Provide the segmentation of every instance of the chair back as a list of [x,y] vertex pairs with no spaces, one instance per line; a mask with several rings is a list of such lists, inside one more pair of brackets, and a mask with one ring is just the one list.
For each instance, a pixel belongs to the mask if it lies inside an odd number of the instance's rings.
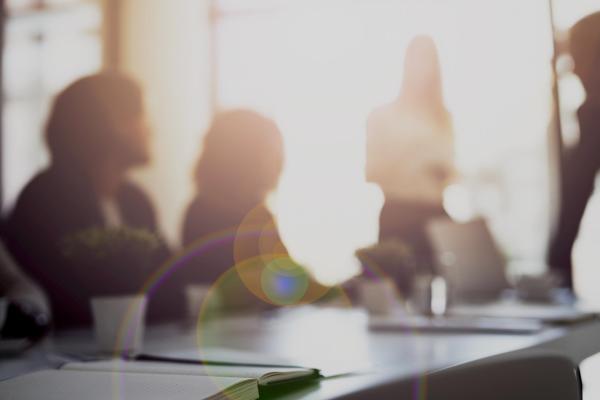
[[519,351],[450,367],[424,375],[402,380],[388,380],[341,397],[345,400],[370,398],[402,400],[505,400],[582,400],[581,380],[577,366],[567,358],[558,354],[531,350],[533,351]]

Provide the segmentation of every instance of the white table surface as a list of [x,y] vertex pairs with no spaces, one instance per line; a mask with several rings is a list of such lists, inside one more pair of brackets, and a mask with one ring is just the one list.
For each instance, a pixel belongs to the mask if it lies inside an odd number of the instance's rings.
[[[270,317],[243,316],[205,324],[199,341],[198,330],[172,325],[147,329],[144,347],[144,353],[187,352],[193,354],[202,348],[215,346],[255,352],[287,360],[295,364],[319,367],[329,371],[347,371],[355,369],[368,373],[328,380],[293,394],[289,398],[335,398],[358,389],[384,381],[404,378],[503,353],[533,349],[551,350],[565,355],[578,364],[586,358],[600,352],[600,319],[563,327],[552,327],[535,334],[481,334],[394,332],[369,332],[367,325],[367,315],[361,310],[307,307],[286,311]],[[85,331],[73,331],[54,336],[18,358],[0,360],[0,380],[37,370],[58,366],[65,354],[94,354],[93,333]]]

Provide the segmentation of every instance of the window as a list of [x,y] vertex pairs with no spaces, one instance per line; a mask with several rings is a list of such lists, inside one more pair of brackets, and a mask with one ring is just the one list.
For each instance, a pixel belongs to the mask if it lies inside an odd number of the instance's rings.
[[337,282],[357,272],[358,266],[353,254],[356,249],[376,241],[382,196],[377,189],[365,183],[365,120],[371,110],[394,99],[400,88],[405,47],[415,34],[426,33],[433,35],[440,50],[446,103],[453,116],[455,130],[457,163],[463,175],[463,182],[447,191],[448,210],[460,219],[475,214],[486,215],[501,246],[512,260],[539,263],[544,254],[550,217],[548,141],[552,107],[552,34],[548,0],[509,0],[490,2],[471,0],[440,1],[432,0],[295,0],[277,1],[217,0],[215,21],[217,98],[218,107],[252,107],[274,117],[282,129],[286,140],[287,162],[274,205],[283,236],[293,256],[313,270],[323,282]]
[[102,19],[100,2],[91,0],[11,0],[6,2],[7,19],[5,23],[5,46],[3,60],[4,103],[3,116],[3,190],[4,210],[11,208],[22,188],[36,172],[47,164],[48,158],[43,139],[44,125],[50,103],[54,95],[78,77],[97,71],[102,66],[102,44],[101,37]]

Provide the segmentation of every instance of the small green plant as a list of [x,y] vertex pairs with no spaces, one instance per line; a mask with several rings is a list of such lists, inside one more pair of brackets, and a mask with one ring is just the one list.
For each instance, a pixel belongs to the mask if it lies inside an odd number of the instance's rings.
[[159,258],[163,245],[158,236],[146,230],[126,227],[118,228],[108,228],[92,227],[67,236],[62,241],[62,249],[64,257],[73,266],[73,277],[75,281],[88,283],[95,294],[113,294],[117,292],[133,292],[139,289],[143,282],[160,262]]

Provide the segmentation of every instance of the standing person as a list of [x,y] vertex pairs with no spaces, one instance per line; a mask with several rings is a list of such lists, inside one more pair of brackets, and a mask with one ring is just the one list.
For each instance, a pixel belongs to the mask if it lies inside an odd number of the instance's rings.
[[451,117],[444,104],[441,75],[437,50],[434,41],[429,36],[416,36],[409,45],[406,54],[403,83],[400,95],[396,100],[374,111],[368,121],[366,178],[380,187],[385,197],[385,202],[380,215],[379,241],[393,238],[401,240],[410,246],[416,257],[418,264],[426,268],[431,268],[433,264],[432,250],[425,233],[426,224],[433,218],[446,216],[443,206],[443,192],[455,172],[453,157],[453,137]]
[[575,64],[574,72],[579,78],[586,92],[586,97],[585,101],[578,111],[578,117],[580,128],[580,139],[577,145],[564,151],[562,159],[561,200],[557,229],[552,239],[548,257],[548,262],[552,269],[558,272],[563,279],[564,285],[572,289],[572,251],[588,201],[594,190],[594,185],[597,173],[600,167],[600,12],[585,17],[573,26],[570,33],[570,51]]
[[[26,273],[39,283],[46,292],[50,300],[56,325],[60,327],[89,324],[91,320],[89,305],[90,290],[104,283],[96,282],[74,282],[71,268],[64,258],[61,249],[61,242],[65,236],[90,227],[117,227],[125,225],[157,232],[157,226],[153,206],[144,192],[125,177],[132,168],[146,164],[149,160],[149,132],[146,122],[141,89],[134,81],[118,73],[107,72],[83,78],[71,84],[56,97],[47,124],[45,136],[51,159],[50,165],[31,180],[21,193],[8,221],[7,236],[9,247]],[[107,268],[123,268],[123,266],[107,266]],[[122,278],[128,279],[125,269]]]

